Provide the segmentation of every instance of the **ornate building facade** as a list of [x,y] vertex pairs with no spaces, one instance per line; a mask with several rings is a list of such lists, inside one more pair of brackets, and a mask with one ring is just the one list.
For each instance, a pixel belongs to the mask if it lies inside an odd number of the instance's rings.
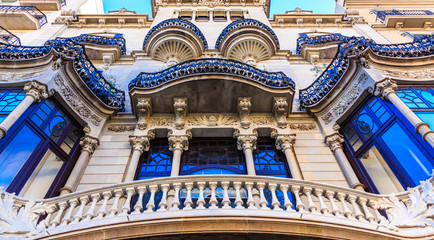
[[434,194],[432,173],[434,168],[434,41],[432,26],[434,19],[434,0],[397,1],[337,0],[336,14],[315,14],[300,8],[270,17],[270,0],[152,0],[152,17],[125,9],[104,14],[100,0],[19,0],[0,3],[0,239],[237,239],[434,239]]

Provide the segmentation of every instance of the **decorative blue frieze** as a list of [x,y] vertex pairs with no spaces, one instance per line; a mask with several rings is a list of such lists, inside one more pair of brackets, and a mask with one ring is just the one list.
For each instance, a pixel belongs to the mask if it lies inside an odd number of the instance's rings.
[[151,29],[149,31],[145,37],[143,44],[143,50],[145,50],[145,47],[148,41],[153,34],[159,30],[168,27],[178,27],[186,29],[191,31],[198,36],[201,40],[203,44],[205,49],[207,49],[208,45],[207,41],[205,37],[199,28],[194,24],[187,20],[176,18],[172,18],[174,19],[168,19],[163,21],[156,25]]
[[59,39],[67,39],[72,40],[79,44],[84,43],[95,44],[99,45],[112,46],[117,46],[121,49],[122,55],[126,55],[126,40],[124,39],[122,34],[117,34],[113,37],[109,37],[94,35],[85,34],[81,34],[81,35],[75,37],[67,38],[56,38]]
[[301,50],[304,45],[320,45],[330,43],[336,43],[344,41],[347,37],[344,36],[339,33],[335,33],[337,34],[332,34],[324,35],[313,37],[308,37],[307,34],[300,34],[300,36],[297,40],[296,52],[297,54],[301,54]]
[[211,58],[207,58],[203,59],[191,60],[173,66],[162,71],[154,73],[148,73],[142,72],[134,79],[129,84],[129,90],[135,88],[145,88],[145,89],[157,87],[169,82],[183,77],[195,75],[214,74],[234,75],[237,76],[254,81],[269,87],[282,88],[288,88],[295,89],[295,82],[284,74],[283,72],[265,72],[249,65],[235,60]]
[[18,37],[6,29],[1,26],[0,27],[0,39],[1,39],[10,44],[13,45],[21,46],[21,43],[19,37]]
[[379,20],[384,23],[386,17],[389,16],[395,16],[399,15],[408,16],[417,16],[430,15],[434,15],[434,14],[432,11],[426,10],[398,10],[394,9],[392,10],[373,10],[372,12],[377,16],[376,20]]
[[40,11],[37,7],[33,6],[22,6],[0,5],[0,12],[4,11],[4,12],[8,11],[11,12],[26,11],[31,15],[36,18],[39,22],[41,27],[47,23],[47,19],[44,13]]
[[[337,53],[331,63],[319,77],[308,87],[299,91],[300,99],[300,108],[303,109],[319,102],[328,94],[341,78],[347,69],[349,65],[348,57],[353,56],[361,56],[362,52],[371,47],[372,53],[382,56],[397,58],[408,58],[429,56],[434,54],[434,37],[430,35],[416,37],[413,42],[400,44],[376,44],[375,41],[361,37],[348,37],[338,38],[340,42]],[[313,44],[323,44],[318,42],[317,42]]]
[[218,49],[220,45],[222,40],[231,32],[239,28],[246,27],[255,27],[260,28],[266,31],[271,34],[275,41],[277,45],[277,48],[280,48],[280,46],[278,38],[274,31],[268,26],[261,22],[257,20],[253,19],[241,19],[235,21],[231,23],[223,29],[217,40],[215,45],[215,49]]

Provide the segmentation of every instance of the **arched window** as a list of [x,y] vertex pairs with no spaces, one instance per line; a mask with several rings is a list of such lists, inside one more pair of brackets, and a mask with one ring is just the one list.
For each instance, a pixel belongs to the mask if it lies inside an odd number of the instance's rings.
[[253,156],[254,160],[256,174],[261,175],[279,177],[288,177],[289,175],[287,170],[286,161],[283,155],[282,151],[278,151],[275,146],[275,140],[268,138],[260,138],[258,140],[256,149]]
[[160,177],[170,176],[173,156],[171,151],[169,150],[168,139],[156,139],[151,141],[151,145],[149,151],[144,153],[142,156],[142,160],[137,172],[136,179],[140,180],[145,179],[151,178]]
[[[31,106],[14,124],[9,130],[6,137],[0,140],[0,186],[4,187],[9,192],[14,192],[21,196],[29,196],[33,198],[38,198],[51,197],[59,194],[59,189],[63,186],[66,181],[68,176],[74,165],[79,153],[78,148],[82,130],[80,125],[52,100],[45,100]],[[25,93],[20,90],[0,90],[0,111],[1,121],[19,104],[24,97]]]
[[368,98],[349,118],[347,122],[343,124],[343,134],[345,137],[348,153],[354,160],[353,165],[362,181],[372,192],[383,193],[400,192],[409,187],[413,187],[418,185],[419,181],[427,179],[429,177],[434,166],[433,154],[429,146],[419,135],[415,133],[414,128],[396,108],[392,104],[375,97]]
[[184,152],[181,168],[181,175],[219,174],[246,174],[246,170],[242,151],[237,149],[236,140],[232,138],[214,138],[210,139],[206,138],[195,138],[190,140],[189,146],[189,150]]

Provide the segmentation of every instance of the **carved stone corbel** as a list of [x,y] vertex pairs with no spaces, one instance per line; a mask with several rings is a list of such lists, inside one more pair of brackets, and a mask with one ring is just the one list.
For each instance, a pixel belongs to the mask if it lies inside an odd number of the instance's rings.
[[274,97],[273,100],[273,113],[275,117],[277,122],[277,126],[280,128],[286,128],[288,125],[287,121],[288,109],[289,103],[288,105],[287,98],[283,97]]
[[173,104],[175,115],[175,125],[176,129],[180,130],[184,128],[185,126],[188,105],[187,104],[187,99],[185,98],[174,98],[173,100]]
[[249,117],[251,110],[252,106],[251,102],[251,98],[247,97],[241,97],[243,98],[238,98],[238,115],[239,113],[241,127],[245,129],[249,128],[251,124]]
[[152,113],[152,106],[151,99],[149,98],[139,98],[138,101],[137,105],[138,117],[138,127],[141,131],[142,130],[146,129],[150,117]]

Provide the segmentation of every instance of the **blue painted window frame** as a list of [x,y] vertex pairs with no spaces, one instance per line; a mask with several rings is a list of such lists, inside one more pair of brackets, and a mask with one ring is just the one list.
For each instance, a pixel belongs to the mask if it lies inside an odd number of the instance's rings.
[[[287,161],[282,151],[276,149],[275,140],[268,138],[258,138],[256,150],[253,152],[253,156],[256,174],[256,175],[267,176],[273,176],[280,177],[291,178],[291,174],[287,165]],[[274,156],[266,155],[270,158],[272,158],[278,162],[278,164],[272,164],[268,166],[269,170],[261,170],[261,166],[265,164],[260,162],[261,158],[264,158],[259,156],[262,155],[266,152],[270,152],[274,153]],[[279,166],[280,170],[270,170],[274,166]]]
[[[58,195],[60,188],[64,186],[68,177],[74,166],[80,152],[79,143],[83,133],[82,133],[80,124],[59,104],[53,99],[48,99],[31,105],[13,125],[9,130],[7,136],[0,140],[0,153],[2,153],[9,144],[26,125],[29,128],[37,135],[41,138],[41,142],[36,147],[29,157],[15,176],[6,189],[7,192],[14,192],[18,195],[31,176],[46,153],[49,149],[60,158],[64,162],[53,182],[46,194],[44,198],[49,198]],[[67,127],[57,141],[53,141],[44,131],[45,128],[55,116],[56,111],[52,111],[47,117],[41,126],[39,126],[32,121],[31,118],[46,101],[50,101],[54,105],[54,109],[61,111],[70,120]],[[79,130],[79,134],[72,147],[69,153],[67,153],[61,149],[61,144],[68,135],[74,124]]]
[[[359,159],[365,153],[373,146],[377,148],[393,172],[404,188],[417,186],[419,183],[413,181],[407,172],[399,163],[399,162],[381,138],[381,137],[393,124],[397,123],[404,130],[407,135],[422,153],[425,156],[434,164],[434,156],[430,145],[423,140],[421,136],[415,133],[414,128],[402,114],[396,108],[392,103],[383,100],[377,97],[367,97],[359,106],[347,119],[342,125],[343,127],[341,132],[344,136],[345,142],[345,147],[344,149],[347,156],[351,161],[350,162],[362,183],[366,186],[368,191],[375,193],[380,193],[363,164]],[[367,104],[375,100],[379,101],[386,109],[391,116],[388,120],[381,124],[379,128],[369,139],[363,138],[363,134],[354,124],[355,117],[362,109],[366,108]],[[363,145],[359,149],[354,150],[347,136],[344,132],[347,125],[351,125],[356,132],[364,141]],[[369,114],[373,115],[372,110]]]
[[[141,157],[140,163],[135,176],[135,180],[141,180],[145,179],[162,177],[166,177],[170,176],[171,172],[173,153],[169,149],[168,141],[169,140],[165,139],[158,138],[151,141],[149,151],[144,152]],[[160,155],[164,151],[168,156],[165,162],[159,161],[154,164],[150,164],[150,161],[154,161],[156,157],[161,157]],[[149,169],[155,166],[155,172]],[[160,168],[164,168],[164,171],[156,171]]]

